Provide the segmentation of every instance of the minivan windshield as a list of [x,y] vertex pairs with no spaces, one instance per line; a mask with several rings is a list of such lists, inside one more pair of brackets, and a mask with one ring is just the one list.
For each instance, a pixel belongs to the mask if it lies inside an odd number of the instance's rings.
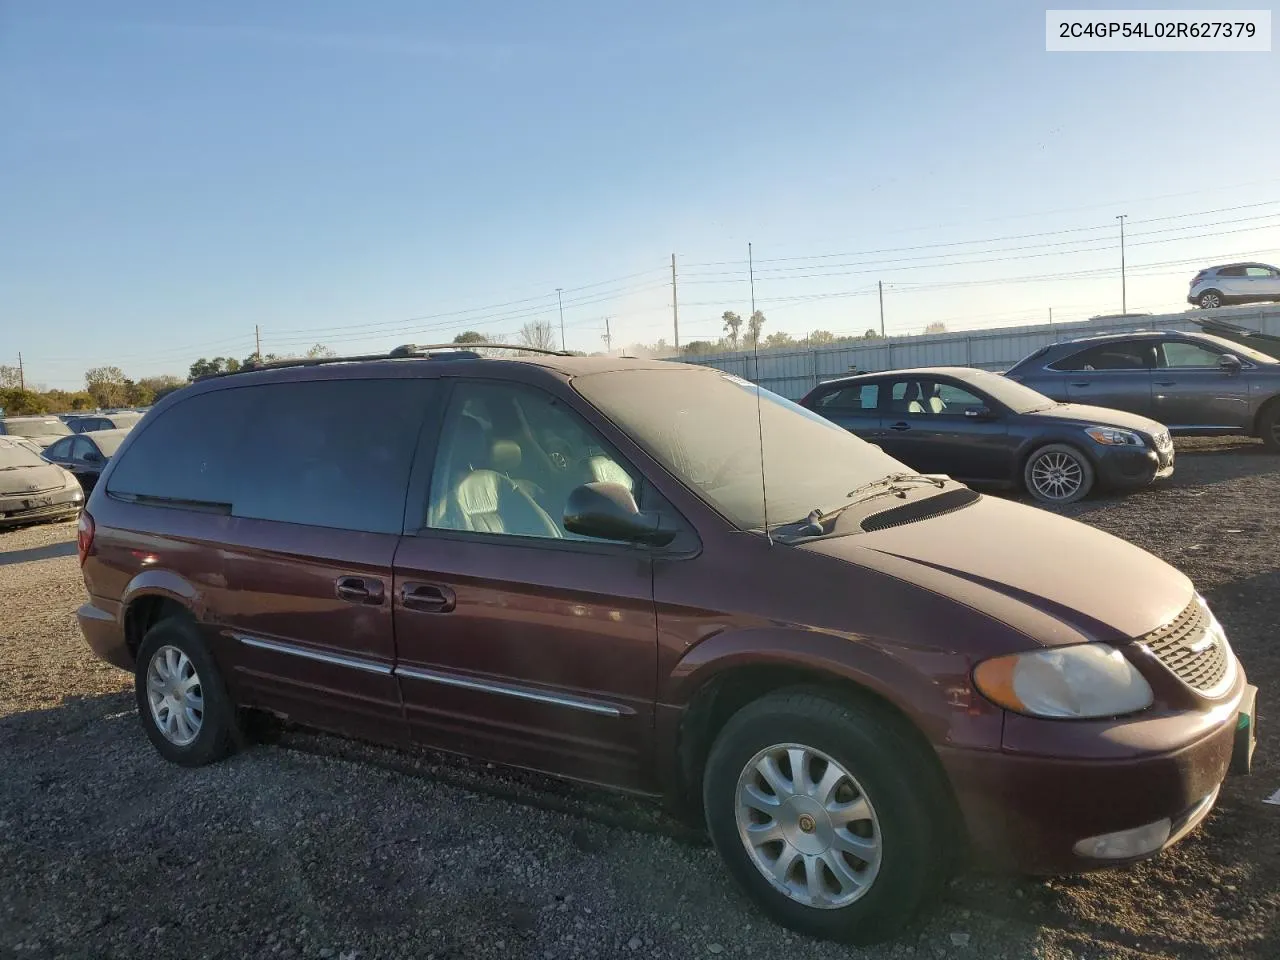
[[572,380],[578,392],[671,472],[742,530],[762,530],[765,526],[764,491],[770,526],[802,520],[814,509],[828,510],[844,504],[854,487],[909,468],[835,424],[770,391],[760,390],[745,380],[716,370],[673,367],[669,370],[648,368],[586,375]]
[[3,421],[6,433],[17,436],[38,437],[36,436],[68,435],[72,432],[62,421],[56,418],[47,419],[7,419]]

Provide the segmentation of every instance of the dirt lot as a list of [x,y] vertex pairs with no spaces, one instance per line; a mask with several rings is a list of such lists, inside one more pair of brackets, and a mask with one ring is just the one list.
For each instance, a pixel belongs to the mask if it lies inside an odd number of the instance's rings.
[[895,943],[861,952],[793,936],[758,917],[731,886],[709,847],[647,807],[533,778],[427,756],[413,757],[290,730],[217,766],[189,772],[164,764],[145,738],[134,715],[129,677],[90,658],[72,616],[82,596],[71,523],[0,533],[0,957],[588,957],[625,954],[647,957],[1117,957],[1280,957],[1280,807],[1261,802],[1280,788],[1280,752],[1268,722],[1280,661],[1274,633],[1280,618],[1280,463],[1250,442],[1194,441],[1180,445],[1176,478],[1156,491],[1077,504],[1068,513],[1139,544],[1185,570],[1208,597],[1262,695],[1262,738],[1254,777],[1229,781],[1215,814],[1181,845],[1152,863],[1105,874],[1041,881],[966,874],[920,928]]

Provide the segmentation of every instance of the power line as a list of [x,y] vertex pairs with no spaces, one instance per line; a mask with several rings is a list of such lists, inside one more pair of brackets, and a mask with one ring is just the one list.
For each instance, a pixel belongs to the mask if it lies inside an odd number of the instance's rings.
[[[948,249],[956,247],[1059,236],[1082,233],[1102,233],[1110,231],[1112,227],[1105,223],[1095,225],[989,238],[942,242],[900,247],[883,248],[864,251],[760,259],[755,262],[760,264],[861,257],[892,253],[907,253],[923,250]],[[1280,199],[1137,220],[1133,220],[1133,224],[1147,224],[1279,205]],[[728,260],[690,263],[685,267],[726,266],[745,266],[746,260]],[[1188,229],[1216,224],[1189,225]],[[1239,222],[1236,218],[1224,222]],[[1027,248],[1043,246],[1034,244]],[[803,266],[793,269],[808,269]]]

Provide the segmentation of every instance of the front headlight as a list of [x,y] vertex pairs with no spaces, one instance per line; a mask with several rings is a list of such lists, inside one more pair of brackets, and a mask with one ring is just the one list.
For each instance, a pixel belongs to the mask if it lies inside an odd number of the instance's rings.
[[984,696],[1005,709],[1037,717],[1078,719],[1117,716],[1137,712],[1151,705],[1154,697],[1147,681],[1117,649],[1103,643],[1089,643],[997,657],[980,663],[974,671],[975,685]]
[[1085,432],[1096,442],[1103,445],[1119,445],[1146,446],[1141,436],[1135,432],[1118,428],[1097,425],[1087,428]]

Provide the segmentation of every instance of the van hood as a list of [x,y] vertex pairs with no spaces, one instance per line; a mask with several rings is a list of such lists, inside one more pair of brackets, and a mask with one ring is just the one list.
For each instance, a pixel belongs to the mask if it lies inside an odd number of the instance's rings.
[[0,495],[9,496],[23,494],[33,494],[55,489],[60,489],[65,486],[67,473],[61,468],[53,464],[38,466],[25,466],[14,469],[0,470]]
[[1031,417],[1049,419],[1084,424],[1094,424],[1139,431],[1153,437],[1165,431],[1165,427],[1156,421],[1141,415],[1114,409],[1082,404],[1063,403],[1026,415]]
[[1035,629],[1035,639],[1046,644],[1081,642],[1076,629],[1095,639],[1137,638],[1175,618],[1192,599],[1195,590],[1187,576],[1141,548],[1089,526],[1039,509],[985,495],[969,506],[942,515],[874,532],[812,540],[797,547],[856,564],[880,568],[960,601],[1006,623],[1051,622],[1070,624],[1075,630]]

